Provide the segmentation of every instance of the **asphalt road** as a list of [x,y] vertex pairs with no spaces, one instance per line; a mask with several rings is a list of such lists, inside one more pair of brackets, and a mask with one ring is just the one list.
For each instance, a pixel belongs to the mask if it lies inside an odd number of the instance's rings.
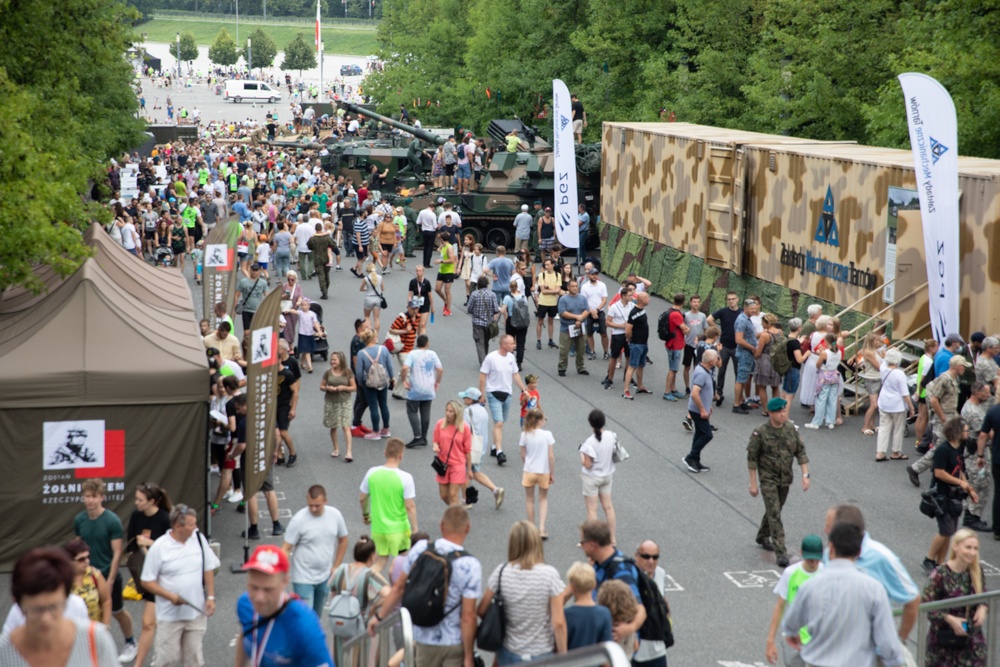
[[[774,599],[771,590],[780,573],[772,554],[758,549],[753,540],[764,508],[761,499],[749,497],[745,450],[751,430],[766,419],[757,414],[746,416],[730,413],[732,377],[727,380],[730,396],[711,418],[719,430],[701,458],[712,471],[691,475],[681,463],[692,438],[682,427],[685,405],[660,399],[666,372],[665,355],[654,342],[645,383],[655,394],[626,401],[620,397],[621,375],[612,391],[601,389],[604,361],[587,362],[591,376],[556,376],[557,351],[535,349],[532,331],[523,371],[538,375],[541,402],[556,440],[555,484],[551,490],[546,560],[563,572],[583,555],[576,547],[579,523],[585,518],[576,448],[590,434],[585,415],[595,406],[602,408],[632,457],[615,474],[613,497],[618,519],[618,542],[627,553],[642,539],[655,539],[661,546],[661,563],[670,577],[669,601],[673,610],[677,643],[668,656],[672,665],[764,665],[764,644]],[[935,530],[933,522],[917,512],[919,492],[908,483],[903,463],[874,464],[875,440],[861,434],[861,418],[852,416],[836,430],[804,431],[813,484],[807,493],[793,486],[783,515],[788,542],[793,554],[806,533],[821,533],[825,510],[835,503],[852,502],[862,506],[871,535],[895,549],[920,586],[926,581],[919,566]],[[352,464],[330,457],[329,433],[322,425],[322,396],[318,389],[325,364],[317,360],[315,373],[303,376],[298,413],[290,428],[301,457],[297,468],[278,468],[275,476],[282,521],[304,506],[306,489],[317,482],[328,488],[329,502],[343,512],[353,541],[365,531],[358,503],[358,486],[367,468],[383,462],[383,441],[357,441]],[[483,470],[507,491],[506,502],[497,512],[486,495],[472,511],[472,530],[467,545],[488,574],[505,556],[509,525],[525,516],[516,446],[516,419],[505,430],[505,447],[514,456],[502,469],[490,458]],[[212,520],[211,537],[222,545],[223,569],[217,578],[218,612],[210,623],[205,648],[207,665],[230,665],[237,631],[235,601],[245,587],[243,575],[229,573],[229,566],[243,559],[243,518],[230,504]],[[457,284],[453,316],[438,316],[429,329],[431,348],[438,352],[445,367],[441,390],[432,410],[435,419],[443,416],[445,400],[478,381],[478,366],[461,289]],[[348,350],[354,319],[363,315],[359,282],[346,270],[332,273],[331,300],[322,302],[332,350]],[[420,528],[434,532],[444,509],[430,467],[430,448],[406,451],[402,467],[415,475]],[[395,271],[386,278],[385,294],[391,308],[382,317],[382,334],[403,307],[415,257],[408,272]],[[981,546],[989,590],[1000,584],[1000,546],[987,535]],[[390,400],[392,434],[411,439],[403,402]],[[303,282],[307,297],[319,298],[316,279]],[[792,419],[801,424],[808,416],[797,404],[791,408]],[[262,516],[264,542],[281,543],[270,535],[268,517]],[[665,302],[655,298],[650,307],[652,319],[666,308]],[[140,603],[127,603],[137,621],[141,613]],[[9,575],[0,580],[2,592],[9,592]],[[200,308],[201,290],[193,291]]]

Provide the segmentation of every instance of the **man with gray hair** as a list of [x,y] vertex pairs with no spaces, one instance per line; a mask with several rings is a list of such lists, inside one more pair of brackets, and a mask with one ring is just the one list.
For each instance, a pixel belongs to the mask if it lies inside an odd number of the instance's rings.
[[157,626],[155,648],[157,664],[163,667],[204,666],[203,640],[207,627],[207,618],[213,615],[216,606],[215,601],[214,570],[220,566],[219,560],[197,528],[197,512],[187,505],[177,504],[170,514],[171,530],[155,541],[149,549],[144,562],[141,577],[143,588],[155,596]]
[[[635,553],[635,563],[638,568],[647,575],[667,601],[665,589],[666,583],[666,572],[659,564],[661,551],[657,543],[652,540],[644,540],[637,545]],[[632,666],[637,667],[663,667],[667,666],[666,655],[667,649],[663,641],[651,640],[641,640],[639,650],[632,656]],[[668,618],[670,617],[668,604]]]
[[710,468],[702,464],[700,456],[701,452],[713,438],[712,428],[709,420],[712,412],[712,401],[714,394],[714,370],[719,364],[718,352],[711,348],[704,351],[701,361],[694,371],[691,382],[691,391],[688,401],[688,412],[693,424],[694,432],[691,449],[683,461],[688,470],[695,473],[707,472]]
[[902,357],[901,352],[894,348],[887,352],[880,369],[881,388],[878,394],[877,405],[879,412],[879,428],[878,432],[876,461],[884,461],[887,457],[887,452],[891,444],[892,453],[890,458],[894,460],[904,460],[909,457],[901,452],[905,428],[906,414],[915,415],[915,408],[911,399],[905,373],[899,367]]
[[988,386],[995,397],[997,394],[998,383],[1000,383],[1000,370],[994,358],[1000,353],[1000,340],[992,336],[988,336],[982,342],[981,352],[975,363],[975,370],[976,380]]
[[819,304],[812,304],[807,307],[808,320],[802,326],[802,335],[807,339],[817,330],[816,323],[823,313],[823,306]]
[[514,218],[515,236],[515,253],[519,253],[523,249],[529,249],[529,245],[534,219],[528,211],[530,206],[526,204],[521,206],[521,212]]

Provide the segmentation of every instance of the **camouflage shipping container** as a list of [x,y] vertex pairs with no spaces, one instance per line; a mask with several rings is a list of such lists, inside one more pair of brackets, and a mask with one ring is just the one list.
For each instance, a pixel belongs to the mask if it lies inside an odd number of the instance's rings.
[[[608,223],[696,257],[718,269],[772,283],[783,290],[846,307],[897,277],[887,292],[868,297],[856,309],[874,315],[894,300],[891,315],[896,336],[915,332],[928,321],[927,291],[919,288],[926,280],[922,233],[911,152],[864,146],[848,142],[822,142],[679,123],[604,123],[601,217]],[[1000,257],[989,256],[1000,238],[1000,161],[960,157],[962,286],[961,323],[965,335],[972,330],[1000,331]]]

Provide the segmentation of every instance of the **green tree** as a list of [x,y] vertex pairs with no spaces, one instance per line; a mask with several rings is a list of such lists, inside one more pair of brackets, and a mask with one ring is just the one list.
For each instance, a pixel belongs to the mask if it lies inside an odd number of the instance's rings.
[[[268,33],[264,32],[261,28],[258,28],[248,35],[251,46],[251,51],[249,55],[252,57],[252,64],[254,68],[258,68],[271,67],[274,63],[275,58],[277,54],[277,48],[273,40]],[[246,43],[240,52],[244,60],[248,60],[247,55]]]
[[232,37],[226,28],[221,28],[209,50],[209,58],[211,62],[223,66],[235,65],[238,60],[239,56],[236,45]]
[[122,55],[134,37],[129,26],[138,14],[120,2],[0,0],[0,111],[0,269],[0,291],[19,284],[39,291],[43,286],[32,273],[38,265],[47,264],[63,275],[73,272],[87,254],[81,232],[92,220],[107,221],[107,210],[97,202],[87,202],[93,183],[106,183],[106,159],[136,147],[141,140],[144,124],[136,118],[137,100],[131,85],[132,71]]
[[300,77],[302,70],[312,69],[317,67],[317,60],[314,46],[307,42],[305,33],[300,33],[286,46],[284,60],[280,67],[284,70],[298,70]]
[[189,32],[185,32],[180,34],[180,60],[187,62],[196,60],[199,56],[198,48],[196,40],[193,34]]

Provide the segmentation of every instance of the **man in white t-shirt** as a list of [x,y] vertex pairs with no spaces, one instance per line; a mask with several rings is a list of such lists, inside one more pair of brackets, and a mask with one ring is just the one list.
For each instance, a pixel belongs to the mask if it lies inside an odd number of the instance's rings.
[[493,430],[493,445],[490,456],[496,456],[498,465],[502,465],[508,460],[502,449],[503,425],[507,419],[512,399],[513,386],[516,382],[522,393],[526,393],[527,389],[518,370],[514,352],[515,344],[514,336],[504,334],[500,340],[499,349],[486,355],[480,368],[479,381],[480,402],[486,404],[494,423]]
[[633,308],[634,288],[629,285],[624,285],[619,292],[620,298],[613,303],[607,310],[606,321],[606,327],[610,329],[611,339],[611,348],[606,377],[602,383],[605,389],[609,389],[613,385],[616,369],[623,354],[626,361],[629,355],[628,342],[624,332],[628,316]]
[[171,530],[156,540],[149,549],[144,562],[141,578],[143,588],[155,596],[157,628],[155,642],[155,651],[158,663],[164,665],[203,665],[203,640],[207,627],[207,620],[215,611],[214,570],[220,566],[220,562],[206,540],[197,530],[197,514],[194,509],[182,504],[174,505],[170,515]]
[[312,252],[308,246],[308,242],[314,234],[314,227],[315,223],[307,220],[302,223],[298,224],[294,233],[298,250],[299,268],[299,274],[302,280],[306,280],[315,275],[314,268],[312,265]]
[[342,562],[348,546],[348,529],[340,511],[326,504],[327,500],[325,488],[317,484],[310,487],[307,492],[307,506],[296,513],[286,527],[282,549],[289,558],[291,565],[290,575],[294,592],[321,617],[329,591],[329,582],[333,573]]
[[610,356],[609,351],[605,309],[608,299],[608,293],[606,285],[599,277],[600,271],[595,268],[590,268],[586,279],[580,284],[580,294],[586,298],[590,312],[590,317],[587,327],[587,344],[589,348],[589,358],[592,360],[596,359],[596,349],[593,331],[598,330],[602,343],[603,357],[606,361]]
[[[416,348],[407,355],[401,373],[401,380],[406,391],[407,414],[414,436],[413,440],[405,445],[408,449],[427,445],[427,434],[431,421],[431,407],[443,375],[443,367],[437,354],[429,348],[429,338],[424,333],[416,338]],[[408,302],[412,313],[419,307],[417,299]]]

